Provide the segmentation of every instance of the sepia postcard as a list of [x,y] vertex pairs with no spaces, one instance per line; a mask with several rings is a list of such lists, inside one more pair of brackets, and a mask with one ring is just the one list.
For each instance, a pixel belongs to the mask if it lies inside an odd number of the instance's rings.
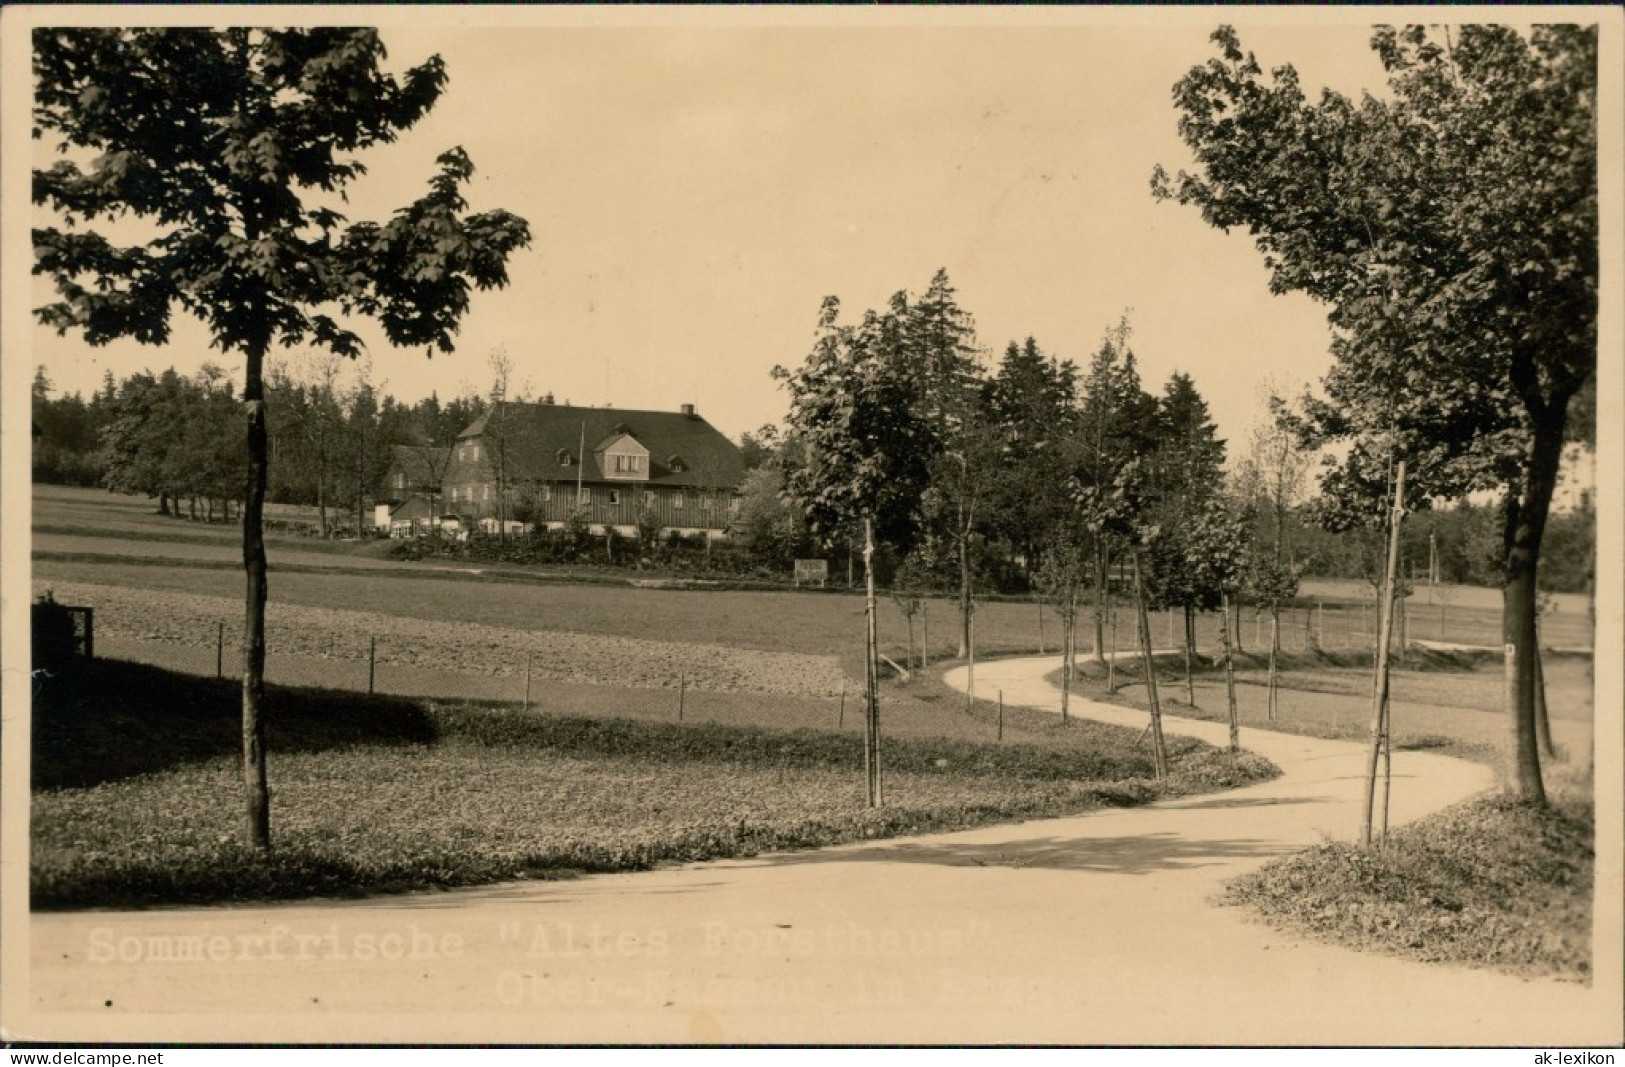
[[1036,1045],[1103,1047],[1619,1047],[1625,1040],[1625,579],[1622,575],[1625,18],[1618,7],[90,6],[17,4],[0,12],[4,774],[0,864],[0,1033],[9,1044]]

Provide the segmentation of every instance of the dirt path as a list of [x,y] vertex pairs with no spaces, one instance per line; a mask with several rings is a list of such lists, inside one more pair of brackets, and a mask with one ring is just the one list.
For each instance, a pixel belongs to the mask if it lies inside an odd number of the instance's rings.
[[[540,1042],[982,1042],[1110,1044],[1406,1044],[1572,1046],[1621,1041],[1619,978],[1604,971],[1600,988],[1407,962],[1294,940],[1208,902],[1223,881],[1273,856],[1358,828],[1359,745],[1247,731],[1243,742],[1283,767],[1281,779],[1230,793],[1055,820],[626,875],[337,904],[42,915],[32,918],[28,983],[7,982],[7,1021],[14,1035],[89,1040],[144,1039]],[[1489,785],[1485,768],[1425,753],[1395,753],[1395,818],[1415,818]],[[1004,688],[1007,701],[1053,707],[1049,657],[982,664],[977,685]],[[1140,726],[1144,713],[1077,701],[1078,713]],[[1222,725],[1169,720],[1169,729],[1222,739]]]

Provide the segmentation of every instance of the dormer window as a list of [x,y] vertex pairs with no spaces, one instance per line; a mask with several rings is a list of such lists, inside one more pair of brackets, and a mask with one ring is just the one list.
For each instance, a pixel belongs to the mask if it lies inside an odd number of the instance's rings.
[[642,469],[643,457],[635,455],[617,454],[613,456],[614,462],[613,471],[617,474],[629,475],[641,473]]
[[676,454],[672,454],[667,460],[666,465],[668,469],[674,473],[681,473],[687,469],[686,465],[682,458]]
[[566,449],[560,449],[557,454],[558,463],[560,467],[570,467],[573,463],[573,458],[570,452]]

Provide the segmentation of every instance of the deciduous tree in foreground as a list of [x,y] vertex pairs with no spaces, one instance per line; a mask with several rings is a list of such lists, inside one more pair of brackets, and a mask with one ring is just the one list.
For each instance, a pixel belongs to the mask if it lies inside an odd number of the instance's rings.
[[1515,648],[1513,781],[1524,799],[1544,801],[1535,719],[1536,572],[1572,401],[1595,373],[1597,333],[1597,34],[1595,26],[1549,25],[1528,30],[1485,26],[1379,28],[1372,41],[1389,75],[1389,94],[1354,101],[1329,90],[1311,104],[1290,65],[1265,74],[1228,26],[1213,34],[1219,55],[1191,71],[1174,87],[1180,132],[1197,160],[1195,174],[1153,175],[1153,193],[1199,207],[1211,226],[1246,228],[1265,257],[1274,292],[1301,291],[1329,305],[1335,363],[1323,383],[1327,398],[1308,414],[1317,440],[1351,442],[1346,458],[1322,487],[1337,496],[1378,500],[1391,459],[1407,457],[1420,495],[1437,499],[1497,488],[1504,498],[1504,637]]
[[443,153],[425,195],[381,223],[349,221],[337,211],[345,188],[366,170],[354,153],[394,139],[430,111],[447,82],[442,60],[435,56],[398,79],[380,68],[386,53],[374,29],[337,27],[304,29],[43,29],[34,33],[34,135],[62,152],[62,160],[34,172],[33,201],[54,210],[63,225],[35,227],[36,272],[53,278],[60,300],[37,310],[40,321],[62,332],[78,329],[93,346],[124,338],[162,346],[176,307],[203,320],[217,348],[244,354],[248,471],[243,522],[246,609],[242,727],[249,841],[262,850],[271,844],[263,723],[267,572],[261,525],[267,478],[267,428],[263,373],[266,356],[276,346],[305,344],[354,358],[363,342],[340,321],[345,314],[376,318],[391,343],[448,351],[473,289],[505,286],[507,258],[531,239],[526,221],[503,210],[470,215],[461,191],[474,166],[460,147]]

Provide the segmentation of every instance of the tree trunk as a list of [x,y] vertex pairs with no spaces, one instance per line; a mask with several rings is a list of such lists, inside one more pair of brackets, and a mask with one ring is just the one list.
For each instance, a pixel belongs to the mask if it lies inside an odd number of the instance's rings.
[[1226,683],[1229,733],[1229,751],[1234,754],[1239,752],[1239,726],[1232,655],[1231,622],[1231,615],[1228,595],[1225,594],[1221,612],[1221,637]]
[[159,515],[164,516],[170,516],[171,514],[169,494],[165,491],[161,491],[159,495],[160,497]]
[[1515,670],[1512,708],[1514,748],[1512,781],[1520,799],[1542,805],[1546,800],[1540,765],[1540,743],[1536,719],[1537,655],[1537,571],[1538,559],[1561,458],[1563,409],[1557,408],[1557,418],[1536,418],[1519,498],[1509,501],[1507,524],[1503,535],[1506,554],[1503,620],[1505,642],[1515,646]]
[[970,617],[968,652],[967,663],[967,672],[968,688],[967,697],[969,702],[973,703],[975,698],[975,667],[974,616],[974,604],[972,604],[972,613]]
[[1372,842],[1373,818],[1378,762],[1388,738],[1389,687],[1388,658],[1393,619],[1394,592],[1397,575],[1398,557],[1406,478],[1406,461],[1401,458],[1398,462],[1389,522],[1388,547],[1379,604],[1378,641],[1376,649],[1374,686],[1370,727],[1371,743],[1368,759],[1361,833],[1361,844],[1368,849]]
[[929,598],[922,598],[921,613],[922,637],[920,653],[920,660],[922,670],[928,667],[929,646],[929,626],[928,622],[929,606]]
[[1095,599],[1094,622],[1094,648],[1096,661],[1103,667],[1106,663],[1104,651],[1105,619],[1109,602],[1108,576],[1109,564],[1109,556],[1107,548],[1104,543],[1097,542],[1095,554]]
[[968,536],[962,536],[959,540],[958,552],[959,574],[959,593],[961,625],[959,658],[965,659],[970,656],[971,640],[971,617],[973,609],[971,601],[971,583],[968,553]]
[[362,539],[365,523],[364,519],[365,511],[365,488],[364,484],[365,472],[365,444],[364,439],[361,443],[361,453],[358,459],[357,472],[356,502],[357,524],[356,529],[358,541]]
[[1196,708],[1194,689],[1193,666],[1195,625],[1195,615],[1193,606],[1186,604],[1183,609],[1185,629],[1184,638],[1185,678],[1186,676],[1188,707]]
[[865,518],[865,542],[863,551],[866,587],[866,673],[867,695],[865,761],[867,781],[867,799],[869,807],[880,807],[883,803],[883,779],[881,771],[881,741],[878,696],[878,665],[877,612],[872,561],[873,551],[872,520]]
[[1062,656],[1063,660],[1061,698],[1060,708],[1062,721],[1066,723],[1069,719],[1069,704],[1073,666],[1073,635],[1076,622],[1068,615],[1062,618],[1063,633],[1062,638]]
[[1115,671],[1116,653],[1116,623],[1115,608],[1108,602],[1107,614],[1109,619],[1111,650],[1106,660],[1107,684],[1107,690],[1109,694],[1116,693]]
[[1280,646],[1280,609],[1278,604],[1273,604],[1271,610],[1271,636],[1270,640],[1267,695],[1267,720],[1273,722],[1277,720],[1278,706],[1278,673],[1277,656]]
[[268,482],[267,427],[262,372],[268,341],[262,339],[248,346],[243,394],[247,420],[248,483],[243,514],[243,553],[246,582],[245,628],[243,641],[242,718],[243,771],[246,796],[247,833],[251,847],[267,852],[271,848],[269,803],[264,726],[266,643],[264,625],[268,587],[266,556],[262,530],[264,501]]
[[316,483],[317,503],[321,535],[325,540],[329,535],[329,524],[327,516],[324,463],[319,456]]
[[1142,583],[1137,549],[1131,547],[1130,551],[1134,580],[1140,646],[1145,677],[1150,714],[1150,726],[1153,744],[1153,759],[1156,778],[1165,779],[1168,773],[1166,752],[1161,723],[1161,718],[1152,648],[1149,618]]
[[908,635],[908,657],[907,662],[911,670],[916,669],[916,649],[914,637],[914,612],[907,612],[906,616]]

